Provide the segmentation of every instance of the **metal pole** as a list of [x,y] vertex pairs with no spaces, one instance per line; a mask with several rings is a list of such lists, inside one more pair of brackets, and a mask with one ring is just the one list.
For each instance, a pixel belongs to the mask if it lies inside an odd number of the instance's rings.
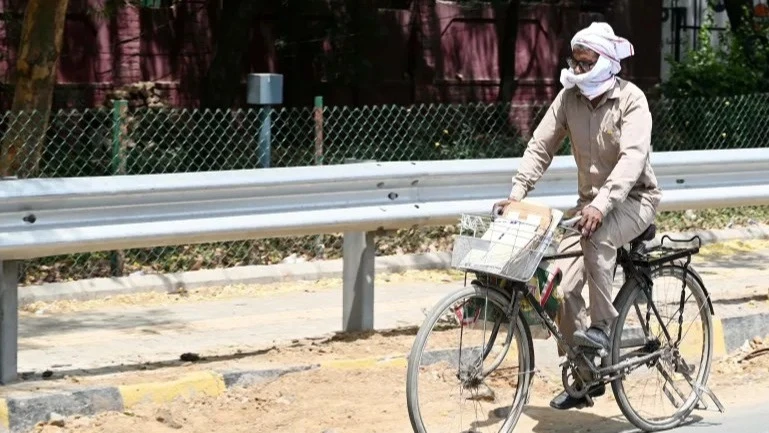
[[260,168],[269,168],[271,164],[271,115],[273,110],[271,106],[265,105],[261,107],[259,114],[259,124],[260,126],[258,140],[258,148],[257,155],[258,159],[257,166]]
[[315,165],[323,165],[323,96],[316,96],[314,100],[314,111],[315,133]]
[[374,330],[374,290],[375,268],[375,234],[371,232],[345,232],[343,242],[343,331],[347,332],[354,331]]
[[[113,103],[112,121],[113,119],[112,140],[111,175],[122,175],[126,174],[126,162],[124,140],[124,130],[125,126],[124,121],[127,108],[127,100],[115,100]],[[110,252],[110,268],[112,276],[118,277],[123,275],[125,258],[123,251],[118,250]]]
[[278,105],[283,103],[283,78],[282,74],[258,73],[256,74],[249,74],[247,82],[247,103],[259,106],[258,117],[258,127],[259,127],[257,147],[257,168],[269,168],[271,165],[271,126],[273,106]]
[[19,265],[17,261],[1,261],[0,266],[1,270],[0,275],[0,383],[7,384],[17,381],[18,367],[17,363],[18,355],[18,291]]
[[[315,146],[315,157],[314,159],[315,165],[319,166],[323,165],[323,96],[316,96],[314,100],[314,110],[313,114],[314,120]],[[317,258],[322,259],[325,257],[324,250],[325,248],[323,242],[324,236],[321,234],[316,237],[315,254]]]

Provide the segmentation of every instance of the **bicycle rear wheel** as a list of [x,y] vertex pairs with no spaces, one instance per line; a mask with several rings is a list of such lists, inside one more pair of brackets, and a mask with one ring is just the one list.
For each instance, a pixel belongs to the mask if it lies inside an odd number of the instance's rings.
[[611,383],[618,404],[626,418],[639,429],[646,431],[666,430],[680,425],[692,411],[699,400],[697,388],[706,384],[710,371],[713,346],[713,331],[711,311],[700,280],[689,270],[680,264],[673,263],[663,265],[652,270],[651,304],[648,299],[643,283],[637,280],[628,281],[617,297],[615,304],[618,314],[612,338],[611,363],[615,365],[624,360],[635,358],[657,352],[662,356],[635,367]]
[[506,314],[511,299],[503,292],[473,285],[448,295],[433,308],[418,331],[408,359],[407,378],[407,406],[412,427],[416,433],[459,432],[491,432],[512,431],[526,402],[533,373],[533,348],[529,330],[520,314],[512,321]]

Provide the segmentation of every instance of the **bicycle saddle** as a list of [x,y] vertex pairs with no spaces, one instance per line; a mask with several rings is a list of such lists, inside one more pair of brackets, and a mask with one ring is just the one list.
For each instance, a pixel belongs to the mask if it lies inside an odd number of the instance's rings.
[[656,235],[656,225],[653,223],[647,227],[644,231],[631,242],[632,244],[636,244],[647,241],[650,241],[654,239]]

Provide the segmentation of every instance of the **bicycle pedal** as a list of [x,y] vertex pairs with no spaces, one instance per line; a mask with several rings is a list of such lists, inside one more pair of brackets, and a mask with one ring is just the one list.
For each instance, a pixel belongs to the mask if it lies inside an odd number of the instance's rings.
[[695,369],[694,365],[682,361],[682,362],[677,363],[674,367],[674,371],[677,373],[682,374],[688,374],[690,375],[694,373]]

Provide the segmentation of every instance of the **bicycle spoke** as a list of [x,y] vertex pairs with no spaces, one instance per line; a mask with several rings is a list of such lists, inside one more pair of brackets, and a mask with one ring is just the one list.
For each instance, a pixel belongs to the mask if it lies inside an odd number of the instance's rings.
[[[693,320],[692,322],[687,329],[684,334],[682,338],[682,339],[686,337],[688,334],[691,328],[694,324],[695,323]],[[707,305],[708,304],[702,304],[699,309],[697,313],[701,313],[703,310]]]
[[[509,420],[505,417],[499,418],[491,408],[500,404],[511,405],[517,409],[511,412],[510,416],[519,416],[524,392],[523,385],[527,384],[531,368],[521,368],[522,355],[529,352],[521,350],[522,341],[518,338],[513,323],[505,313],[510,307],[510,301],[500,302],[501,295],[489,296],[494,292],[472,288],[466,288],[463,295],[457,295],[453,303],[435,306],[433,317],[443,317],[442,309],[447,308],[450,315],[458,318],[453,327],[445,326],[438,330],[430,324],[421,329],[414,350],[421,355],[417,358],[410,357],[408,381],[411,390],[408,399],[410,417],[417,431],[423,428],[430,433],[434,431],[470,431],[487,433],[498,432],[502,424]],[[503,402],[500,398],[511,399]]]
[[[709,369],[710,335],[705,333],[698,339],[691,339],[693,328],[707,330],[710,325],[706,298],[695,280],[683,282],[688,274],[679,266],[663,266],[653,272],[654,291],[645,290],[637,286],[627,293],[617,321],[623,327],[616,330],[619,342],[613,351],[612,362],[626,366],[625,374],[612,384],[623,412],[634,424],[645,429],[669,428],[675,425],[694,408],[700,393],[697,389]],[[640,343],[639,333],[650,340],[644,348],[629,343]],[[640,322],[640,332],[636,334],[622,330],[626,327],[637,326]],[[674,287],[666,286],[661,277],[672,277]],[[652,349],[661,356],[654,358],[647,355]],[[697,357],[689,362],[688,356]],[[646,300],[646,308],[642,305]],[[693,379],[688,380],[686,374]]]

